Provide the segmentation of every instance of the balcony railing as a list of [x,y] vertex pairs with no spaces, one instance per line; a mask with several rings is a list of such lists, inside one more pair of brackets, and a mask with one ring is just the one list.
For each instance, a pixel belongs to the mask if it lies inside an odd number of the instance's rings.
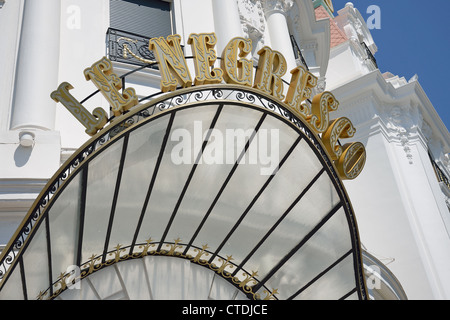
[[[112,61],[120,62],[138,66],[137,68],[126,73],[120,76],[122,83],[122,87],[125,88],[126,78],[132,74],[137,72],[145,68],[159,69],[153,52],[149,50],[149,42],[150,38],[140,35],[112,28],[107,29],[107,52],[108,58]],[[300,60],[304,67],[309,71],[309,69],[297,43],[292,35],[291,39],[296,59]],[[159,95],[163,92],[159,92],[140,98],[139,102],[146,100],[150,100]],[[80,102],[84,103],[98,93],[100,91],[97,90]],[[311,99],[306,99],[305,104],[311,104]],[[282,80],[288,87],[289,85],[288,81]],[[188,59],[192,59],[193,55],[185,58]],[[221,59],[221,57],[217,57],[217,61]],[[257,65],[252,66],[257,69]],[[184,46],[181,46],[183,50],[184,52]]]
[[293,49],[295,58],[296,60],[300,60],[301,64],[309,71],[308,65],[307,64],[303,56],[299,46],[296,41],[293,35],[290,36]]
[[445,185],[450,191],[450,183],[449,179],[442,170],[432,158],[430,157],[431,162],[435,172],[438,182],[445,184]]
[[367,54],[367,59],[369,59],[374,65],[378,70],[378,67],[376,59],[369,48],[365,42],[361,42],[361,44],[365,50]]
[[[107,50],[108,58],[112,61],[121,62],[141,66],[147,66],[158,70],[157,64],[155,64],[156,60],[153,52],[149,50],[149,42],[150,38],[140,35],[112,28],[108,28],[107,33]],[[294,53],[295,59],[300,61],[303,66],[308,70],[310,70],[294,37],[291,34],[291,41]]]
[[[107,31],[107,40],[108,58],[112,61],[121,62],[141,66],[145,66],[156,62],[153,52],[149,50],[149,40],[150,38],[136,34],[116,29],[110,28]],[[154,64],[150,67],[157,69],[157,64]]]

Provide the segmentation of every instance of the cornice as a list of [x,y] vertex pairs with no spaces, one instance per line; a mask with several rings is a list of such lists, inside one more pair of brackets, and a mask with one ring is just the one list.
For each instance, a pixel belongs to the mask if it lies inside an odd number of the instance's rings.
[[[434,141],[442,145],[442,151],[444,154],[450,152],[450,134],[431,103],[418,81],[413,81],[396,88],[384,78],[379,69],[372,72],[352,80],[332,90],[335,95],[341,104],[341,111],[350,113],[357,109],[359,104],[366,108],[372,107],[372,110],[367,110],[372,113],[371,117],[379,117],[385,124],[387,135],[392,138],[400,135],[400,140],[405,137],[405,131],[409,135],[416,131],[420,131],[421,139],[430,142]],[[373,99],[370,105],[361,103],[361,99]]]

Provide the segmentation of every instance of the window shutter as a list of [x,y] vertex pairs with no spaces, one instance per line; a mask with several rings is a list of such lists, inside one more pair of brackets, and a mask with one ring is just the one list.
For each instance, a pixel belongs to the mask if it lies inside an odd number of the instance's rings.
[[110,27],[150,38],[155,37],[163,36],[165,37],[172,34],[170,8],[170,3],[159,0],[110,0]]

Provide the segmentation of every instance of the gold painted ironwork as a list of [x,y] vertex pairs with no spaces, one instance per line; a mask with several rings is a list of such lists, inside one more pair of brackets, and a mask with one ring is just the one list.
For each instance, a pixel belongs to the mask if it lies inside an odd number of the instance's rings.
[[262,291],[265,296],[263,298],[259,293],[253,292],[253,287],[258,284],[257,278],[259,272],[255,271],[248,273],[243,270],[242,275],[243,279],[233,275],[226,270],[235,267],[232,263],[233,257],[230,255],[225,258],[220,257],[216,258],[221,265],[219,266],[214,263],[201,258],[204,256],[209,256],[208,250],[208,245],[202,245],[202,249],[194,248],[193,251],[198,253],[194,256],[188,254],[184,255],[181,250],[176,250],[182,248],[181,239],[175,239],[173,243],[164,243],[168,250],[148,250],[152,247],[157,247],[157,243],[150,237],[144,245],[137,246],[143,251],[130,254],[122,254],[128,250],[119,244],[113,250],[106,255],[113,258],[102,262],[102,256],[93,254],[88,261],[81,265],[81,274],[71,277],[70,273],[61,273],[53,286],[54,290],[51,296],[49,290],[40,292],[37,297],[38,300],[50,300],[55,298],[68,288],[67,280],[70,276],[71,283],[74,284],[103,268],[107,267],[119,262],[131,259],[142,258],[146,256],[165,256],[183,258],[189,260],[193,263],[207,267],[224,278],[229,280],[238,288],[255,300],[272,300],[276,299],[277,289],[270,291],[266,289]]
[[258,276],[258,272],[253,270],[251,274],[243,273],[243,275],[245,278],[244,280],[240,281],[236,281],[237,278],[235,276],[232,281],[237,284],[240,288],[244,289],[244,291],[247,290],[250,292],[252,286],[249,284],[252,283],[253,285],[253,286],[257,284],[257,281],[253,279],[257,276]]
[[[359,144],[357,149],[360,160],[355,160],[353,152],[347,152],[347,156],[339,161],[340,157],[344,150],[339,144],[339,138],[348,138],[353,136],[355,129],[348,118],[340,118],[329,122],[329,113],[338,109],[339,103],[331,92],[324,92],[313,97],[311,105],[307,102],[311,97],[313,88],[317,86],[317,77],[300,65],[291,71],[291,79],[285,98],[282,78],[287,70],[287,62],[281,53],[266,46],[258,51],[259,57],[258,67],[252,85],[252,61],[243,58],[251,52],[251,40],[239,37],[231,39],[222,53],[221,68],[211,68],[217,59],[214,47],[217,41],[215,33],[191,33],[187,42],[192,46],[196,76],[193,84],[180,43],[181,39],[180,35],[171,35],[166,37],[153,38],[149,40],[149,50],[154,52],[161,76],[160,84],[162,93],[175,90],[179,86],[184,88],[194,85],[216,84],[224,81],[233,85],[252,87],[272,97],[280,103],[284,103],[295,116],[306,121],[324,144],[335,165],[341,168],[338,172],[348,172],[342,178],[356,177],[361,171],[365,162],[361,161],[365,156],[365,150]],[[123,85],[119,77],[113,73],[111,61],[104,57],[85,70],[86,79],[92,80],[109,102],[115,116],[119,116],[138,103],[134,89],[130,88],[124,90],[122,94],[117,90]],[[68,92],[69,85],[62,85],[51,96],[57,101],[61,101],[87,128],[86,132],[93,135],[105,125],[105,113],[100,108],[95,109],[93,115],[86,111]],[[351,150],[356,150],[354,145]],[[125,51],[130,50],[125,47]]]
[[138,257],[143,256],[145,256],[149,254],[153,254],[155,252],[154,250],[150,251],[149,250],[150,248],[155,247],[156,247],[156,244],[152,244],[153,240],[152,238],[148,238],[150,239],[146,240],[146,244],[138,247],[143,249],[142,252],[138,253],[137,252]]
[[[124,49],[123,54],[123,58],[127,59],[129,54],[134,58],[137,60],[146,64],[149,64],[156,63],[156,60],[153,60],[145,59],[135,54],[129,47],[127,43],[124,43],[123,46]],[[120,37],[117,41],[123,40],[135,43],[139,42],[138,41],[134,39],[132,39],[125,37]]]
[[93,64],[91,67],[84,70],[84,74],[87,80],[91,80],[100,91],[110,104],[112,111],[115,116],[119,116],[132,107],[138,104],[138,98],[133,88],[124,89],[121,94],[118,90],[122,89],[122,81],[113,71],[112,62],[104,56],[103,58]]
[[86,133],[92,136],[99,130],[102,129],[107,122],[108,118],[106,111],[102,108],[98,108],[94,109],[92,114],[77,101],[68,91],[74,88],[70,83],[64,82],[59,85],[58,89],[51,93],[51,98],[57,102],[62,103],[83,126],[86,127]]
[[203,255],[208,256],[210,254],[205,251],[209,248],[208,245],[203,245],[201,250],[197,249],[195,249],[193,250],[198,252],[196,256],[194,257],[193,257],[192,261],[199,264],[203,265],[208,263],[208,261],[206,260],[201,259]]

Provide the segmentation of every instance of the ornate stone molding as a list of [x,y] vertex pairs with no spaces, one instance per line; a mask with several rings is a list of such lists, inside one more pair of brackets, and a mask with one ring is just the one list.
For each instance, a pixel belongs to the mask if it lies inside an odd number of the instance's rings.
[[257,51],[264,46],[265,19],[263,9],[260,1],[256,0],[237,0],[241,24],[245,37],[251,39],[253,44],[253,53]]
[[411,133],[410,131],[414,125],[410,112],[403,107],[395,106],[385,111],[387,112],[383,117],[386,122],[386,126],[388,130],[389,135],[393,138],[398,140],[402,147],[410,164],[414,163],[413,162],[413,157],[409,146],[409,142],[411,137]]
[[348,38],[357,42],[358,43],[365,42],[373,54],[378,50],[373,40],[369,30],[364,19],[359,12],[353,5],[352,3],[347,3],[344,9],[340,11],[338,16],[334,20],[338,25],[340,29],[344,31]]
[[294,4],[294,0],[262,0],[264,12],[267,16],[267,14],[271,14],[273,12],[279,12],[285,14],[292,8]]
[[315,94],[318,94],[324,92],[326,88],[326,78],[324,77],[319,77],[318,82],[317,80],[317,85],[315,89]]

